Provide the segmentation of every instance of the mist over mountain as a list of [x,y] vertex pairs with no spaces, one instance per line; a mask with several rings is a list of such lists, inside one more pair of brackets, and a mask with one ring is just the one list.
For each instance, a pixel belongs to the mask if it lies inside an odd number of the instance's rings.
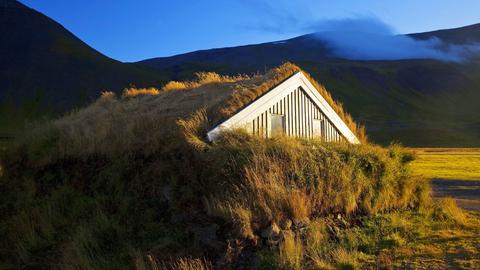
[[420,39],[416,39],[415,36],[401,35],[397,35],[391,27],[379,20],[367,17],[363,18],[323,21],[316,24],[313,29],[317,30],[313,36],[326,42],[336,56],[347,59],[356,60],[390,60],[413,59],[433,59],[442,61],[459,62],[467,61],[472,57],[480,53],[480,43],[474,40],[461,44],[454,44],[446,42],[434,35]]

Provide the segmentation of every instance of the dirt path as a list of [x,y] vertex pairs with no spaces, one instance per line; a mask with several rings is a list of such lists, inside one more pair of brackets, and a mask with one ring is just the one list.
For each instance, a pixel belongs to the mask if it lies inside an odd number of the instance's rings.
[[480,181],[475,181],[455,180],[433,179],[431,183],[432,183],[433,192],[434,197],[438,198],[443,197],[452,197],[456,199],[458,205],[463,208],[469,210],[474,210],[480,212]]

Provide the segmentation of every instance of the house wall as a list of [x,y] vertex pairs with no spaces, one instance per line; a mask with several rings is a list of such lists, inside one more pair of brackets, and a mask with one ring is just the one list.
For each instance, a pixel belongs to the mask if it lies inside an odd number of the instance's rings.
[[[345,141],[345,139],[332,123],[310,98],[301,87],[299,87],[269,108],[263,112],[256,116],[254,120],[247,123],[245,127],[251,133],[265,137],[271,137],[270,122],[271,114],[284,115],[284,133],[289,136],[308,138],[319,137],[326,141]],[[314,119],[320,120],[321,125],[320,134],[314,132]]]

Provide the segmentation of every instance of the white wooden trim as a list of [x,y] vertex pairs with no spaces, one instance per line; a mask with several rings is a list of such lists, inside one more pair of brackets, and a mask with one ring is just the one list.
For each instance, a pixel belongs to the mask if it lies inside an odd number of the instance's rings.
[[339,131],[350,143],[356,144],[360,143],[356,136],[353,133],[311,83],[302,72],[297,72],[288,79],[264,94],[257,100],[247,106],[234,115],[217,126],[207,133],[208,139],[212,141],[224,130],[243,126],[254,119],[259,115],[267,110],[276,103],[294,91],[299,87],[301,87]]

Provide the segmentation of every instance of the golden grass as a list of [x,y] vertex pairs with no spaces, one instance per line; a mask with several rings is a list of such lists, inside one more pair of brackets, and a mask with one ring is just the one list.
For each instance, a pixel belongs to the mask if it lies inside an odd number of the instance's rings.
[[294,222],[300,222],[308,220],[310,216],[312,206],[308,195],[304,191],[298,190],[293,190],[289,195],[286,200],[287,211],[289,212],[291,217],[292,217]]
[[293,233],[286,232],[284,235],[283,240],[280,244],[279,249],[279,257],[280,263],[288,269],[298,270],[302,269],[303,247],[301,239],[295,237]]
[[116,96],[116,94],[114,92],[110,91],[102,91],[101,94],[101,98],[112,98]]
[[129,98],[139,96],[151,95],[152,96],[158,95],[160,92],[161,91],[157,89],[152,87],[150,88],[138,88],[130,87],[132,88],[127,88],[123,90],[122,97]]
[[181,258],[177,262],[173,264],[171,269],[182,270],[209,270],[213,269],[212,265],[207,261],[203,259],[197,259]]
[[464,211],[457,206],[455,199],[446,197],[448,198],[443,198],[436,202],[434,208],[435,206],[434,214],[437,219],[445,221],[449,221],[454,222],[460,224],[467,224],[467,217]]
[[355,255],[353,252],[345,250],[344,248],[340,248],[333,251],[332,255],[336,263],[337,269],[342,270],[355,270],[360,269],[360,264],[359,264]]
[[418,158],[411,165],[414,174],[423,176],[429,178],[463,180],[480,180],[480,148],[418,148],[414,149]]
[[235,76],[221,75],[214,72],[197,72],[196,75],[196,80],[190,81],[171,81],[161,88],[165,91],[181,90],[197,88],[204,85],[211,84],[229,83],[238,82],[236,81],[247,80],[251,78],[246,75],[239,75]]

